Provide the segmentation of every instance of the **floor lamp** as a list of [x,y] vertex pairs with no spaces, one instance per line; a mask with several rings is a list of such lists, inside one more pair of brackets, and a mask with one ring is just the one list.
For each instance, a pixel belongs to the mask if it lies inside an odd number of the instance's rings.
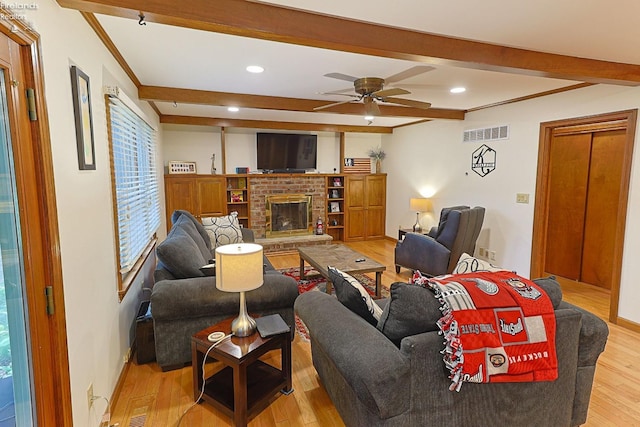
[[232,321],[231,327],[233,335],[240,337],[245,337],[253,334],[256,330],[256,321],[248,315],[246,308],[245,292],[259,288],[263,283],[263,247],[257,244],[249,243],[231,244],[218,247],[215,251],[216,267],[216,287],[220,290],[227,292],[240,292],[239,316]]
[[428,212],[431,208],[431,203],[429,199],[425,198],[410,198],[410,209],[416,212],[417,217],[416,218],[416,222],[413,226],[413,232],[421,232],[422,228],[419,221],[419,216],[421,212]]

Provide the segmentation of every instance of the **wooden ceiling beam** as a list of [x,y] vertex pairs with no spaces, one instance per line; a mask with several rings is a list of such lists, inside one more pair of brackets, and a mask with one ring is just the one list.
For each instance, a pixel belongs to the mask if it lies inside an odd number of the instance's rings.
[[142,2],[135,0],[57,0],[61,6],[82,11],[123,17],[138,20],[138,15],[143,11],[146,21],[203,30],[355,53],[435,64],[444,64],[473,69],[487,70],[598,83],[603,83],[633,86],[640,84],[640,65],[620,63],[527,50],[370,23],[244,0],[192,0],[186,3],[180,0],[159,0]]
[[317,123],[283,122],[275,121],[248,120],[217,118],[187,116],[167,115],[162,115],[160,118],[160,123],[167,124],[193,125],[229,128],[246,128],[290,130],[295,131],[312,131],[335,132],[381,133],[388,134],[393,133],[393,127],[341,125]]
[[[314,108],[329,104],[334,101],[329,101],[279,97],[221,92],[174,88],[142,85],[138,89],[138,97],[142,100],[218,106],[235,106],[241,108],[251,108],[275,110],[308,112],[317,113],[331,113],[355,115],[365,115],[363,103],[349,103],[336,106],[326,110],[315,111]],[[409,117],[435,119],[443,119],[464,120],[465,112],[461,110],[432,108],[426,109],[379,104],[382,117]]]

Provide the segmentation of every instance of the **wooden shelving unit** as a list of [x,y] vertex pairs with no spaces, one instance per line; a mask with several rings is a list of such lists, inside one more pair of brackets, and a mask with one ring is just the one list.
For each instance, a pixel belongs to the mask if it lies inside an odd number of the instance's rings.
[[249,228],[250,224],[250,217],[249,198],[250,194],[249,185],[249,181],[247,175],[227,176],[226,194],[227,214],[228,214],[234,211],[238,212],[238,220],[243,227]]
[[344,185],[345,185],[344,175],[329,175],[327,178],[327,183],[326,187],[328,191],[327,200],[327,219],[326,230],[327,234],[331,235],[334,241],[344,241],[344,237],[345,215],[344,211],[345,189]]

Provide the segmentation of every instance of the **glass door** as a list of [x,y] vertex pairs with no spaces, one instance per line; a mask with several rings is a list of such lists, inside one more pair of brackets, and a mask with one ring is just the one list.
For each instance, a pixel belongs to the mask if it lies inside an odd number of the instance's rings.
[[32,379],[29,342],[28,335],[24,277],[24,266],[19,211],[17,202],[16,185],[11,140],[11,130],[7,106],[5,75],[0,69],[0,427],[11,426],[35,426],[32,396]]

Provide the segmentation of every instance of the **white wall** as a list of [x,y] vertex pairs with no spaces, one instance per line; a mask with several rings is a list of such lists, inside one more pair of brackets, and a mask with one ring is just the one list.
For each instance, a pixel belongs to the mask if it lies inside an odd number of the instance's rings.
[[[435,121],[396,129],[392,137],[383,139],[383,146],[387,153],[385,167],[388,172],[387,235],[394,236],[399,225],[407,227],[415,222],[415,213],[409,210],[409,198],[434,189],[434,217],[438,215],[441,208],[456,204],[480,205],[487,208],[483,230],[477,244],[497,252],[496,264],[512,269],[525,276],[529,274],[530,264],[539,131],[540,122],[592,115],[640,107],[640,89],[599,85],[554,95],[469,113],[464,121]],[[640,324],[640,288],[636,279],[640,274],[640,264],[633,262],[633,257],[640,249],[640,156],[635,154],[633,164],[628,209],[620,295],[619,316]],[[510,139],[487,143],[497,153],[495,170],[482,178],[471,170],[471,154],[481,143],[462,143],[462,131],[503,124],[510,124]],[[516,193],[530,193],[530,204],[516,204]],[[423,225],[432,225],[437,222],[435,217],[423,219]]]
[[[210,173],[211,159],[212,153],[216,153],[215,165],[218,173],[222,173],[221,140],[220,128],[203,126],[163,125],[163,141],[162,155],[165,166],[172,160],[196,161],[198,173]],[[236,167],[249,167],[251,171],[257,170],[256,132],[279,132],[281,131],[232,128],[225,131],[226,173],[235,173]],[[332,173],[340,170],[340,142],[338,133],[328,132],[311,132],[289,131],[295,133],[310,133],[318,135],[317,156],[317,170],[321,173]],[[381,138],[379,134],[357,133],[350,133],[345,135],[345,157],[367,157],[367,151],[371,148],[381,146]]]
[[[39,0],[38,8],[28,16],[41,38],[45,86],[50,128],[65,298],[73,419],[75,426],[97,426],[106,406],[104,401],[97,401],[90,412],[87,406],[86,389],[93,382],[95,394],[110,397],[124,364],[123,359],[131,344],[133,323],[142,286],[139,280],[123,301],[118,302],[116,275],[116,252],[114,240],[114,226],[105,107],[101,88],[105,84],[118,84],[131,99],[137,99],[137,90],[78,11],[61,8],[54,0]],[[76,65],[90,77],[96,161],[96,171],[78,170],[69,65]],[[157,116],[147,103],[137,103],[149,117],[157,122]]]

